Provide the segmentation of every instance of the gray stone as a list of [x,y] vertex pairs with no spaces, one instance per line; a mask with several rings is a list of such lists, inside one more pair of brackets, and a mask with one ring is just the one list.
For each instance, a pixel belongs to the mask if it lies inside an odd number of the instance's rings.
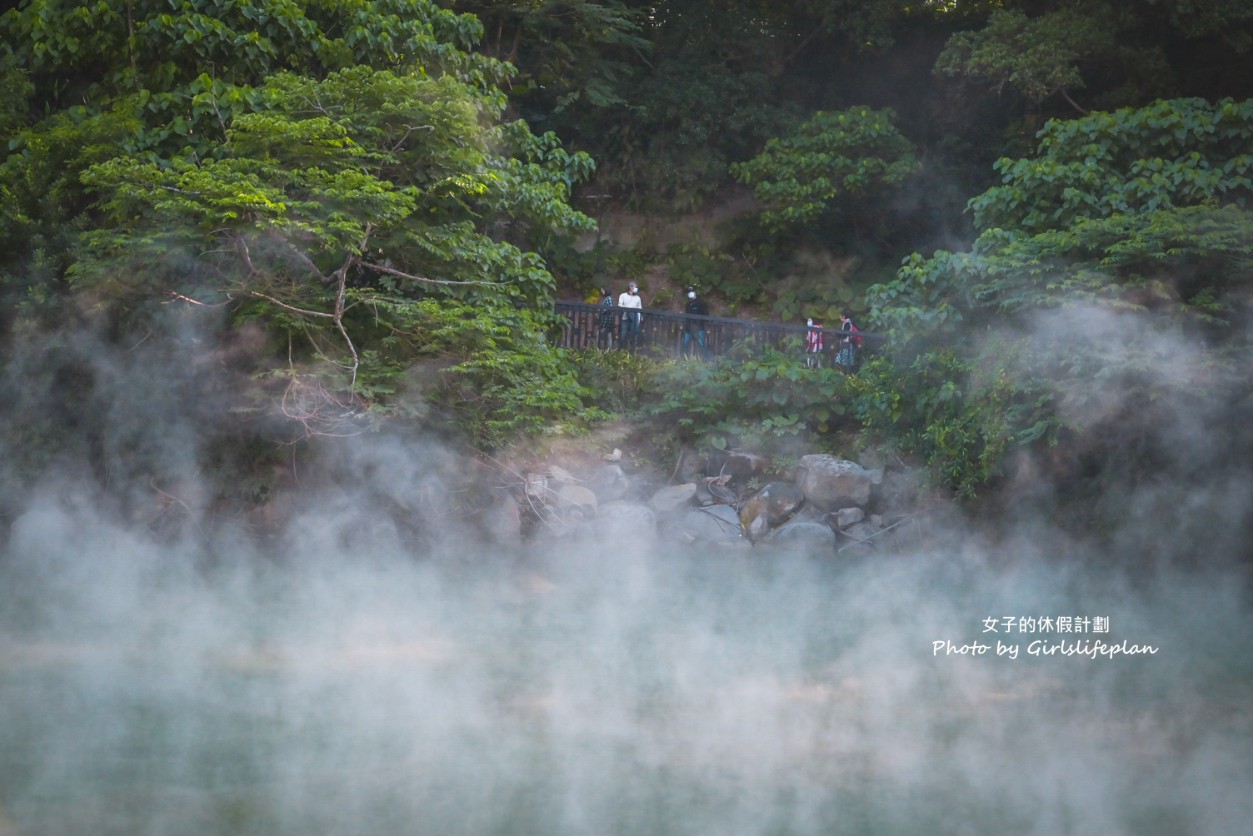
[[765,470],[768,465],[768,459],[762,455],[741,449],[733,449],[726,452],[716,459],[711,460],[710,465],[711,470],[717,469],[709,475],[729,475],[736,483],[741,484]]
[[876,544],[875,536],[882,530],[868,523],[860,522],[840,532],[838,547],[840,551],[848,551],[855,550],[859,551],[873,549]]
[[657,526],[656,516],[652,509],[642,503],[623,501],[614,501],[601,505],[595,524],[597,536],[608,542],[649,542],[655,538]]
[[836,528],[844,529],[854,524],[862,521],[865,517],[865,513],[861,508],[853,507],[840,509],[836,512],[835,519]]
[[691,505],[697,493],[697,485],[693,483],[687,483],[663,488],[654,493],[648,503],[657,513],[665,515],[677,512]]
[[609,463],[596,470],[590,481],[587,483],[602,503],[619,500],[626,496],[630,489],[630,480],[620,465],[615,463]]
[[864,507],[869,502],[872,485],[869,473],[856,463],[824,454],[802,456],[797,468],[797,484],[806,501],[826,511],[832,511],[840,507],[853,506]]
[[740,519],[737,511],[730,505],[712,505],[707,507],[689,510],[682,518],[678,526],[678,536],[686,541],[727,545],[747,545],[741,534]]
[[816,553],[832,553],[836,543],[836,534],[829,526],[809,521],[800,520],[789,522],[772,531],[764,538],[763,543],[772,546],[802,549]]
[[556,496],[557,504],[565,514],[575,513],[587,518],[593,517],[597,515],[598,500],[596,494],[591,490],[583,486],[572,484],[563,484],[557,489]]
[[743,504],[740,513],[740,520],[744,532],[753,542],[794,515],[804,501],[801,491],[793,482],[770,482]]

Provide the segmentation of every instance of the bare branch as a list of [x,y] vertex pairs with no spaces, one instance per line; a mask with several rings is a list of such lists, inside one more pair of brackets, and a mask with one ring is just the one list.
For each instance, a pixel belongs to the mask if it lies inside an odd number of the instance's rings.
[[392,145],[390,149],[393,153],[398,152],[404,147],[404,144],[412,132],[421,130],[430,131],[434,131],[434,126],[430,125],[418,125],[420,126],[405,125],[405,133]]
[[211,308],[224,307],[228,302],[215,303],[206,303],[178,293],[174,291],[167,291],[166,294],[171,297],[170,301],[181,301],[189,304]]
[[243,295],[249,296],[267,301],[281,308],[300,315],[330,319],[336,319],[336,314],[301,308],[285,303],[274,297],[259,291],[251,290],[244,290]]
[[396,269],[362,260],[358,262],[361,267],[377,272],[420,283],[436,285],[465,286],[505,286],[507,282],[441,280],[412,275]]
[[[317,381],[293,377],[289,382],[279,402],[279,409],[285,417],[301,425],[304,430],[304,439],[317,436],[342,438],[358,435],[364,430],[353,420],[357,413],[352,404],[346,403],[335,397]],[[330,410],[340,411],[339,415],[327,414]]]
[[1087,115],[1091,112],[1076,103],[1064,87],[1060,91],[1065,100],[1082,115]]

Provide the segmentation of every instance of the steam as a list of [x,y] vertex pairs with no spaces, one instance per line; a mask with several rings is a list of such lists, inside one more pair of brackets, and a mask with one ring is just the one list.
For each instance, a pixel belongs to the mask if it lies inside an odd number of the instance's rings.
[[[175,536],[140,525],[117,492],[144,493],[135,463],[128,482],[76,477],[86,470],[55,470],[21,503],[10,490],[11,523],[0,572],[0,823],[18,834],[297,833],[1233,833],[1253,817],[1253,669],[1247,575],[1238,560],[1247,544],[1235,536],[1211,541],[1224,558],[1199,566],[1164,560],[1194,517],[1247,514],[1248,474],[1228,467],[1175,517],[1149,513],[1180,492],[1150,485],[1126,499],[1137,533],[1093,545],[1074,541],[1054,519],[991,540],[958,525],[925,553],[860,557],[759,552],[709,553],[620,538],[531,547],[488,545],[451,520],[419,514],[433,478],[453,466],[447,452],[414,438],[360,437],[323,460],[318,487],[288,497],[301,511],[278,537],[260,542],[239,525],[198,515]],[[172,406],[160,418],[170,431],[139,458],[188,474],[183,456],[198,444],[204,416],[188,419]],[[95,390],[156,404],[137,356],[118,359]],[[1014,631],[1005,620],[1026,618],[1107,618],[1108,632]],[[1116,657],[1030,653],[1030,646],[1100,641],[1155,649]],[[1214,412],[1170,438],[1194,451],[1215,438]],[[990,646],[983,654],[935,652],[935,642]],[[395,522],[397,510],[412,509],[415,531]],[[1138,548],[1153,537],[1159,545],[1148,560]]]

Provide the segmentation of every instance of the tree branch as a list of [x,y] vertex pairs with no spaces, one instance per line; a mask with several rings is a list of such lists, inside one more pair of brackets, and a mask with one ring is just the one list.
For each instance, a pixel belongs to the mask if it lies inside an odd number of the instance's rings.
[[495,287],[504,286],[508,283],[500,282],[475,281],[441,280],[413,275],[388,267],[359,259],[358,265],[377,272],[420,283],[435,285],[462,286],[488,286]]
[[1061,88],[1060,92],[1067,102],[1078,111],[1081,115],[1089,115],[1090,111],[1084,108],[1074,101],[1065,88]]

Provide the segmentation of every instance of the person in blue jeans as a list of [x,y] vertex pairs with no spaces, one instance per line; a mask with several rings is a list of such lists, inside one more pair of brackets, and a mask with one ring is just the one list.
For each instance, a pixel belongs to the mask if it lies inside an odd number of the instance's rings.
[[597,347],[603,349],[613,349],[618,329],[616,319],[617,315],[613,298],[608,289],[601,289],[601,311],[598,318]]
[[633,350],[638,346],[638,341],[642,319],[642,304],[637,283],[633,280],[628,283],[628,290],[618,297],[618,307],[623,309],[621,323],[622,323],[620,344],[622,348]]
[[[682,338],[682,354],[686,357],[698,358],[704,360],[708,358],[706,321],[702,319],[689,318],[686,322]],[[685,314],[703,317],[709,315],[708,308],[703,299],[699,297],[694,286],[688,286],[687,291],[687,302],[685,306]]]

